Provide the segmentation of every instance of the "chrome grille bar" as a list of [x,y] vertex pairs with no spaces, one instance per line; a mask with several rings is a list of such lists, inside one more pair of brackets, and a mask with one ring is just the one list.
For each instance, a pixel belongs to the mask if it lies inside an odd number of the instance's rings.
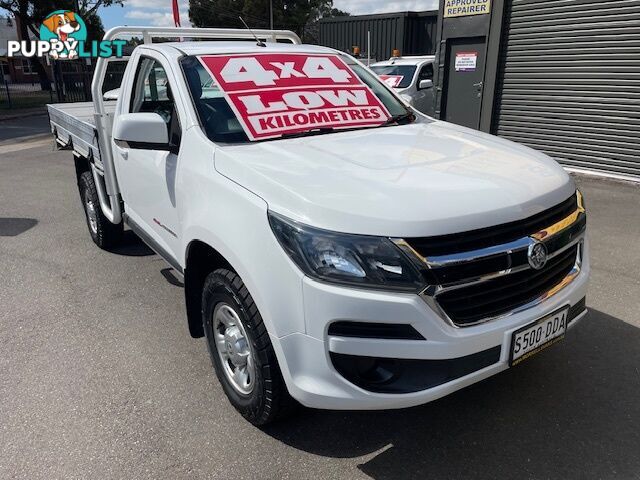
[[[426,256],[420,255],[405,239],[392,239],[394,243],[435,278],[456,268],[474,267],[483,262],[491,264],[492,260],[502,264],[503,268],[466,276],[445,281],[435,281],[419,294],[444,320],[455,327],[475,325],[518,312],[539,303],[561,289],[575,279],[581,268],[582,249],[586,227],[586,213],[581,193],[577,190],[576,209],[565,217],[551,225],[516,240],[471,251],[448,255]],[[452,320],[438,302],[438,297],[444,293],[475,286],[513,274],[531,270],[533,274],[540,271],[532,268],[527,260],[527,251],[537,243],[542,243],[548,251],[547,258],[549,262],[569,249],[577,246],[575,264],[573,268],[558,284],[535,299],[499,315],[486,317],[474,322],[461,325]]]

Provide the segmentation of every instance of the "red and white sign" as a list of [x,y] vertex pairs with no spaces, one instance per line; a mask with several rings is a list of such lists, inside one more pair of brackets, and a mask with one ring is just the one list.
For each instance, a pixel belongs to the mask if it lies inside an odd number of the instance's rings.
[[402,81],[404,77],[405,76],[399,75],[387,75],[381,74],[383,75],[379,75],[380,79],[384,82],[389,86],[393,88],[395,88],[399,86]]
[[199,56],[201,62],[222,90],[250,139],[259,140],[281,136],[282,134],[297,133],[323,128],[341,129],[358,127],[379,126],[389,118],[389,112],[368,86],[364,84],[343,60],[336,55],[286,54],[253,54],[245,55]]
[[477,66],[477,62],[478,52],[457,52],[455,58],[455,71],[464,71],[462,72],[471,71],[475,71]]

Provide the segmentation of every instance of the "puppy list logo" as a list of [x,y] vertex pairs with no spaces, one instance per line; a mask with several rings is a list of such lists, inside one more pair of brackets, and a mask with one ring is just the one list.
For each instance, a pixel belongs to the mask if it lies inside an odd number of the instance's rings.
[[87,38],[87,29],[85,24],[80,16],[71,11],[60,10],[52,13],[44,19],[39,31],[41,40],[51,43],[52,47],[48,54],[55,59],[73,59],[78,57],[77,45],[80,41],[85,42]]
[[49,55],[52,59],[69,60],[80,58],[102,57],[106,58],[113,57],[121,58],[123,54],[123,48],[126,43],[126,40],[100,41],[87,42],[87,28],[85,23],[79,15],[69,10],[58,10],[51,13],[44,19],[39,31],[40,41],[8,41],[7,56],[12,57],[18,54],[28,57]]

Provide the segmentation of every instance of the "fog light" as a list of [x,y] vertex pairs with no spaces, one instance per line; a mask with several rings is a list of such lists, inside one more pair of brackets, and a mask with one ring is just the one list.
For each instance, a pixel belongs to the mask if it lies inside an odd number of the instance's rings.
[[396,362],[378,358],[368,357],[359,357],[354,363],[354,367],[358,376],[363,380],[370,384],[383,384],[392,381],[396,375],[394,367]]

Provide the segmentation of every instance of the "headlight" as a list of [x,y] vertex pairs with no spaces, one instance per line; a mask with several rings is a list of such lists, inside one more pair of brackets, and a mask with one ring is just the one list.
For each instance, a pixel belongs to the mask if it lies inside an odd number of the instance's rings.
[[582,192],[578,189],[577,188],[576,192],[578,208],[581,209],[586,212],[586,206]]
[[273,213],[269,213],[269,222],[277,239],[289,256],[304,273],[313,278],[328,282],[356,286],[413,292],[419,292],[426,284],[417,268],[394,243],[387,238],[381,237],[336,233],[307,226],[293,221]]

